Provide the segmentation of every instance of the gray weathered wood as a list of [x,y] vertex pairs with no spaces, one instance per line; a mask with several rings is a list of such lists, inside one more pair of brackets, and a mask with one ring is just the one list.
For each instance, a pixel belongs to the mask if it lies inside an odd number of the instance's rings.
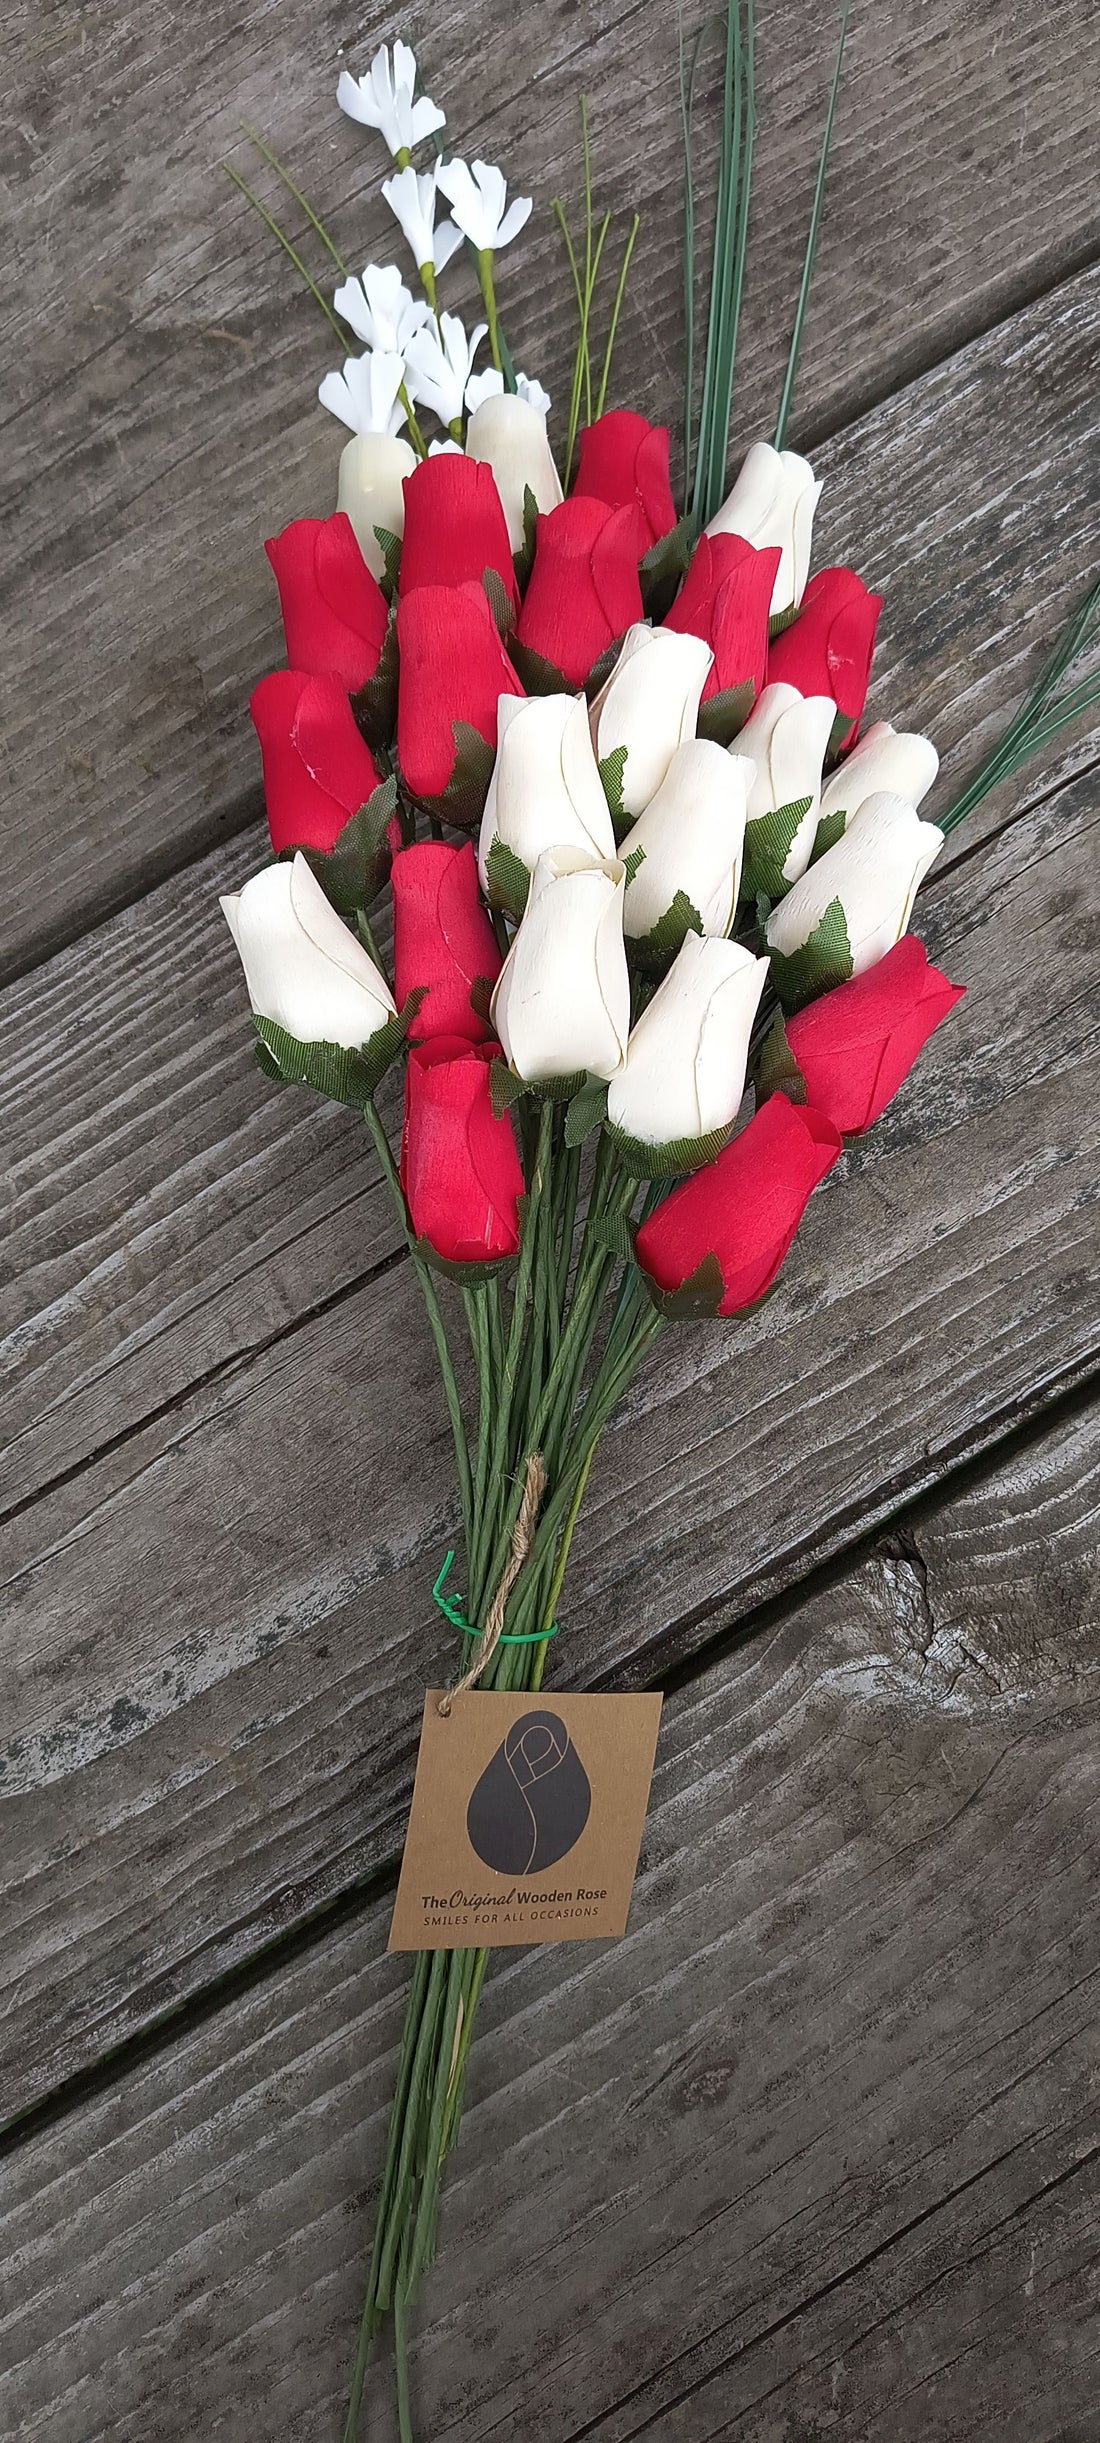
[[[0,1112],[12,1183],[4,1320],[11,1334],[0,1416],[9,1447],[1,1511],[81,1464],[94,1450],[361,1280],[396,1244],[349,1116],[261,1089],[248,1062],[243,994],[214,900],[264,858],[259,826],[3,995],[0,1005],[8,1081]],[[945,773],[929,811],[946,805],[1029,681],[1100,556],[1100,436],[1092,368],[1100,349],[1100,280],[1086,275],[862,420],[820,455],[827,486],[819,517],[821,558],[847,555],[889,578],[872,711],[930,730],[945,753]],[[1015,811],[1098,754],[1096,723],[996,794],[949,844],[937,874]],[[989,887],[978,864],[972,887]]]
[[[9,1931],[5,1948],[10,2104],[26,2100],[344,1886],[392,1848],[408,1782],[419,1684],[446,1666],[446,1633],[426,1601],[440,1546],[454,1534],[453,1476],[433,1360],[403,1265],[155,1412],[8,1527],[8,1789]],[[972,989],[889,1114],[816,1200],[782,1294],[743,1325],[670,1335],[630,1398],[594,1478],[567,1597],[570,1628],[553,1666],[581,1683],[596,1672],[658,1673],[978,1448],[1098,1360],[1090,1261],[1094,1248],[1098,1064],[1091,942],[1096,878],[1094,789],[1087,778],[1047,800],[929,894],[925,927],[934,950]]]
[[[631,1928],[621,1944],[503,1955],[485,1985],[466,2114],[413,2355],[417,2434],[444,2443],[518,2434],[541,2442],[794,2443],[822,2434],[840,2443],[1090,2443],[1095,2429],[1098,2163],[1095,2080],[1098,1523],[1100,1447],[1095,1406],[1024,1446],[944,1503],[926,1505],[830,1587],[796,1601],[668,1701]],[[0,2170],[7,2242],[0,2419],[24,2443],[151,2443],[251,2433],[256,2412],[279,2443],[337,2443],[406,1967],[383,1956],[388,1904],[380,1904],[29,2140]],[[394,2436],[388,2368],[378,2366],[369,2432]]]
[[[331,98],[341,42],[361,65],[393,21],[372,6],[358,23],[327,26],[303,0],[226,12],[208,0],[182,13],[157,2],[136,21],[121,0],[85,20],[55,0],[2,37],[9,126],[4,372],[10,410],[6,581],[9,699],[4,755],[10,798],[0,955],[21,965],[248,821],[259,803],[245,695],[279,651],[273,592],[260,549],[263,534],[331,502],[338,434],[312,400],[329,355],[324,326],[263,230],[219,177],[243,112],[258,123],[306,181],[352,256],[392,251],[377,149],[335,111]],[[955,0],[900,0],[854,14],[823,251],[793,435],[815,439],[1088,259],[1096,239],[1091,117],[1100,25],[1087,0],[1039,16],[1021,0],[982,0],[962,17]],[[640,200],[646,221],[616,369],[619,396],[675,421],[680,387],[679,132],[674,31],[659,0],[613,12],[552,0],[531,11],[450,3],[423,29],[425,66],[459,140],[497,153],[540,208],[529,242],[502,269],[502,294],[517,352],[562,398],[571,347],[567,272],[546,208],[552,193],[577,194],[576,98],[589,89],[600,184],[619,213]],[[836,23],[808,0],[775,0],[761,20],[758,204],[736,423],[741,440],[769,426],[786,344]],[[716,125],[714,60],[704,70],[697,145],[704,231]],[[1003,484],[1021,447],[1018,433],[993,421],[990,457]],[[1057,460],[1047,470],[1048,499],[1065,484]]]

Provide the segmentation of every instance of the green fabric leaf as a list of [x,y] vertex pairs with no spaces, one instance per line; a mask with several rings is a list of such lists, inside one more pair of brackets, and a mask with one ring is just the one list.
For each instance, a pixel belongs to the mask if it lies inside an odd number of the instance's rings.
[[792,625],[799,615],[800,606],[792,605],[779,612],[773,612],[769,618],[769,642],[772,641]]
[[773,1025],[764,1039],[757,1060],[754,1079],[758,1104],[777,1091],[784,1093],[791,1102],[804,1104],[807,1099],[805,1079],[791,1051],[782,1014],[777,1012]]
[[641,560],[638,572],[645,614],[656,623],[660,622],[670,608],[689,565],[697,531],[695,519],[689,514],[681,518],[669,532],[654,543]]
[[526,864],[495,834],[486,862],[489,898],[492,905],[501,909],[518,921],[525,913],[531,878]]
[[330,1099],[361,1109],[371,1099],[384,1073],[401,1052],[409,1026],[424,996],[424,987],[409,994],[402,1010],[389,1020],[358,1050],[349,1050],[325,1041],[304,1043],[268,1019],[253,1016],[253,1025],[259,1039],[255,1054],[266,1077],[288,1084],[304,1084]]
[[602,1124],[606,1116],[608,1089],[607,1081],[590,1076],[570,1102],[565,1123],[565,1142],[568,1147],[574,1148],[581,1145],[594,1128]]
[[850,978],[853,970],[850,946],[842,902],[836,896],[828,905],[814,931],[800,948],[788,956],[771,951],[770,980],[786,1013],[792,1014],[819,995]]
[[481,582],[500,636],[506,643],[515,625],[515,608],[511,597],[497,569],[487,566],[483,572]]
[[372,792],[371,796],[346,823],[329,853],[306,847],[281,851],[283,858],[301,852],[336,912],[347,922],[354,923],[357,913],[368,908],[385,879],[390,860],[386,834],[397,804],[397,784],[392,774]]
[[810,862],[814,863],[844,836],[847,824],[846,810],[838,809],[819,821]]
[[712,1253],[707,1255],[693,1274],[674,1292],[665,1292],[642,1270],[650,1300],[660,1314],[675,1320],[706,1320],[715,1318],[724,1292],[724,1284],[717,1256]]
[[495,759],[495,749],[469,724],[455,719],[452,725],[455,747],[455,761],[447,788],[434,798],[426,796],[415,801],[429,814],[457,829],[471,831],[480,823]]
[[490,1101],[494,1116],[499,1118],[529,1091],[526,1082],[512,1071],[504,1058],[492,1060],[490,1067]]
[[837,759],[846,743],[853,734],[856,723],[838,710],[833,724],[826,750],[825,761],[827,766]]
[[375,525],[373,529],[378,544],[384,558],[384,570],[379,582],[387,601],[393,602],[396,597],[401,550],[401,541],[383,526]]
[[629,1136],[608,1123],[607,1133],[628,1175],[638,1180],[655,1181],[686,1176],[714,1161],[729,1141],[733,1131],[733,1124],[699,1138],[685,1138],[657,1146]]
[[560,670],[553,664],[524,644],[514,633],[506,639],[509,657],[528,696],[540,696],[572,692]]
[[696,735],[727,748],[744,725],[752,709],[755,698],[755,688],[751,679],[734,688],[723,690],[701,704],[697,721]]
[[521,595],[525,591],[534,561],[538,512],[538,505],[530,485],[525,485],[523,504],[523,542],[513,556],[513,566]]
[[633,850],[622,860],[625,874],[625,889],[629,887],[640,867],[645,861],[645,848],[640,846]]
[[364,740],[373,752],[388,751],[392,746],[396,724],[398,673],[398,651],[395,615],[391,612],[380,658],[373,674],[350,699],[352,710]]
[[604,1247],[622,1261],[629,1262],[634,1260],[634,1239],[632,1229],[626,1217],[620,1214],[599,1217],[587,1223],[586,1238],[597,1245]]
[[590,706],[610,676],[618,660],[624,639],[625,631],[607,645],[594,663],[585,681],[584,691]]
[[627,937],[628,958],[645,973],[662,973],[670,966],[690,930],[702,937],[704,928],[701,917],[686,893],[681,890],[677,892],[669,907],[649,933],[642,937]]
[[751,820],[746,824],[742,881],[742,893],[748,897],[764,892],[773,902],[784,895],[789,886],[783,875],[783,867],[800,824],[810,809],[813,798],[806,796]]
[[490,1006],[495,985],[493,980],[484,976],[478,976],[472,982],[470,992],[470,1002],[476,1016],[486,1025],[490,1024]]
[[627,755],[627,747],[621,746],[612,750],[599,761],[598,768],[617,840],[631,827],[633,818],[625,811],[623,804],[623,784]]
[[458,1261],[442,1256],[424,1236],[416,1241],[418,1252],[430,1269],[445,1278],[464,1286],[473,1286],[507,1272],[515,1266],[516,1256],[512,1255],[484,1261]]

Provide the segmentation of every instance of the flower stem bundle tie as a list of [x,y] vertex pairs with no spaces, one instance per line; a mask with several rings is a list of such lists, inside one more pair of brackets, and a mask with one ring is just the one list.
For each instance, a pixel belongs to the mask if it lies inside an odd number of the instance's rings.
[[[469,1667],[455,1685],[439,1699],[438,1712],[444,1718],[449,1716],[454,1699],[474,1686],[491,1660],[502,1637],[507,1600],[532,1547],[539,1510],[547,1483],[546,1468],[541,1453],[535,1451],[527,1456],[522,1497],[512,1532],[509,1556],[491,1601],[479,1642]],[[450,1555],[432,1593],[439,1599],[439,1588],[449,1562]]]
[[[448,1550],[432,1589],[432,1598],[447,1620],[465,1636],[477,1638],[482,1632],[466,1620],[462,1608],[462,1599],[456,1595],[445,1595],[442,1591],[455,1558],[454,1548]],[[556,1634],[560,1623],[554,1622],[548,1627],[520,1634],[501,1633],[497,1644],[519,1646],[545,1643]]]

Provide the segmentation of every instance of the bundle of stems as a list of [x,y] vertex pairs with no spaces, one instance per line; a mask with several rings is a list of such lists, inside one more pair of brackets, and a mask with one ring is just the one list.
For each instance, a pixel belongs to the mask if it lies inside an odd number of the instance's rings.
[[[410,1245],[442,1367],[455,1444],[467,1560],[466,1620],[483,1621],[509,1558],[529,1458],[540,1455],[547,1481],[533,1541],[508,1601],[502,1638],[480,1681],[485,1688],[538,1690],[574,1530],[599,1435],[665,1320],[651,1306],[639,1270],[613,1250],[611,1223],[627,1221],[643,1191],[623,1170],[609,1139],[601,1137],[585,1190],[585,1150],[566,1141],[564,1102],[526,1098],[522,1131],[526,1196],[523,1231],[508,1298],[499,1271],[461,1287],[476,1393],[476,1414],[468,1427],[435,1279],[414,1241]],[[433,2253],[442,2169],[458,2133],[467,2060],[488,1953],[481,1949],[426,1952],[416,1956],[400,2047],[374,2242],[344,2437],[355,2443],[370,2348],[387,2320],[392,2318],[401,2437],[412,2443],[405,2322]],[[407,1219],[394,1156],[374,1104],[366,1115],[407,1232]]]

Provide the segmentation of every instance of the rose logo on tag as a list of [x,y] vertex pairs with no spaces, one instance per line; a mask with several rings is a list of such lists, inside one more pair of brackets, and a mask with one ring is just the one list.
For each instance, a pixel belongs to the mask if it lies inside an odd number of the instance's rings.
[[532,1875],[558,1862],[576,1845],[589,1819],[592,1786],[561,1717],[551,1712],[533,1711],[522,1715],[510,1728],[478,1780],[469,1801],[465,1823],[470,1844],[481,1862],[498,1873],[513,1876]]

